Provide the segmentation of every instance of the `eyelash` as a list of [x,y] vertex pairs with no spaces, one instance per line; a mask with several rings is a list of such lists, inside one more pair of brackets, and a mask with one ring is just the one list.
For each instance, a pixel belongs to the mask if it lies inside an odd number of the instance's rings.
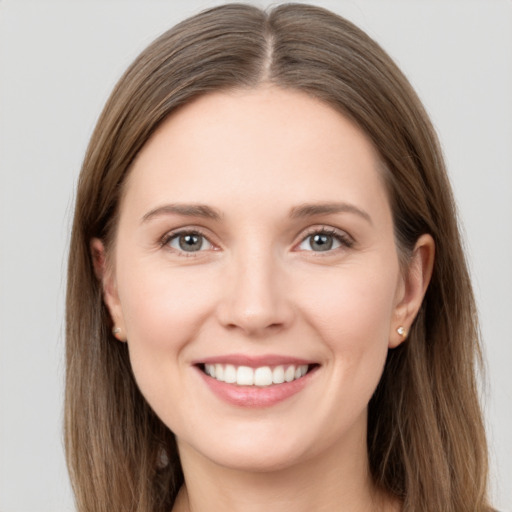
[[340,243],[341,247],[325,251],[326,254],[322,254],[322,251],[306,251],[309,252],[315,253],[315,256],[325,256],[328,254],[331,254],[338,249],[342,248],[351,249],[354,245],[354,240],[347,234],[334,228],[328,227],[313,227],[308,230],[305,235],[301,240],[298,245],[303,244],[307,239],[316,235],[322,235],[331,236]]
[[215,246],[204,233],[200,230],[196,228],[191,229],[183,229],[166,233],[161,239],[159,243],[160,247],[164,248],[166,247],[174,253],[181,257],[196,257],[198,252],[204,252],[202,251],[191,251],[189,252],[172,248],[168,245],[172,240],[181,236],[186,235],[198,236],[204,238],[210,245]]
[[[183,235],[189,235],[202,237],[210,244],[215,247],[215,245],[209,239],[207,235],[197,228],[192,229],[184,229],[166,233],[160,240],[159,244],[162,248],[167,247],[175,253],[182,257],[197,257],[197,253],[205,251],[191,251],[189,252],[172,248],[168,244],[174,239]],[[348,248],[353,247],[354,241],[350,236],[343,232],[331,227],[315,227],[309,229],[301,239],[299,243],[293,247],[301,246],[307,239],[316,235],[321,235],[330,236],[339,242],[341,247]],[[326,256],[320,251],[303,251],[307,252],[317,253],[316,256]],[[339,248],[326,250],[325,253],[331,254]]]

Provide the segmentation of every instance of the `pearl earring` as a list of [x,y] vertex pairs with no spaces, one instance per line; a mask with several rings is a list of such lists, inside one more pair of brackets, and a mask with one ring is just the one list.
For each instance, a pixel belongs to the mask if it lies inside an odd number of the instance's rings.
[[112,334],[117,337],[121,332],[121,328],[116,326],[115,325],[112,329]]
[[405,328],[402,326],[401,326],[397,328],[397,332],[400,336],[405,337],[407,336],[407,332]]

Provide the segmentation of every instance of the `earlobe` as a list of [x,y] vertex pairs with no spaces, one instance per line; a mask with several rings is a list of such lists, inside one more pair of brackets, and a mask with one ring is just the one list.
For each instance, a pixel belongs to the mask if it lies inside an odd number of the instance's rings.
[[389,348],[394,348],[403,342],[406,338],[412,324],[417,315],[420,308],[431,278],[433,269],[435,253],[435,243],[430,234],[423,234],[418,240],[413,251],[407,270],[404,276],[403,286],[401,288],[401,296],[395,308],[394,317],[389,342]]
[[108,268],[105,248],[103,242],[98,238],[93,238],[90,242],[90,250],[95,274],[102,285],[104,302],[108,309],[113,323],[113,334],[119,341],[126,341],[124,334],[125,330],[121,306],[117,292],[117,289],[112,272]]

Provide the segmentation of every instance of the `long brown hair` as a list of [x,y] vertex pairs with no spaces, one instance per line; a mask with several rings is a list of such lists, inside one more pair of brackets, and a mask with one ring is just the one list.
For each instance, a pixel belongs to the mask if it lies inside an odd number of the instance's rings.
[[389,353],[383,376],[369,405],[368,446],[371,473],[376,484],[404,501],[403,511],[459,512],[463,510],[487,511],[487,450],[475,379],[480,361],[479,339],[474,300],[458,228],[453,198],[435,132],[417,96],[402,73],[377,43],[348,21],[322,8],[296,4],[280,5],[267,12],[244,4],[227,4],[192,17],[162,35],[140,55],[121,78],[106,105],[90,141],[79,180],[69,259],[66,320],[67,354],[65,433],[68,464],[79,512],[121,511],[153,512],[169,510],[183,481],[173,435],[146,404],[134,381],[125,344],[117,342],[111,334],[111,321],[102,299],[101,283],[95,277],[89,246],[91,238],[100,237],[108,247],[115,238],[120,193],[133,160],[161,122],[178,107],[207,92],[224,89],[254,87],[264,82],[304,92],[324,101],[357,123],[379,151],[393,215],[397,247],[404,260],[420,235],[428,232],[436,242],[436,259],[431,283],[407,341]]

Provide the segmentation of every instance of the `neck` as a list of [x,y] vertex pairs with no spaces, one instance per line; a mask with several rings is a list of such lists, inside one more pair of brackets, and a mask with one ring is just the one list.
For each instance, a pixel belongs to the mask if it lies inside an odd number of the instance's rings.
[[173,512],[212,512],[220,510],[227,510],[231,512],[259,512],[263,509],[267,512],[331,512],[340,510],[344,512],[383,511],[397,511],[401,508],[387,496],[375,488],[369,473],[366,443],[363,438],[361,443],[340,455],[340,451],[335,449],[328,452],[319,454],[302,462],[285,468],[256,472],[223,467],[205,458],[188,445],[179,442],[181,459],[185,478],[185,483],[178,496]]

